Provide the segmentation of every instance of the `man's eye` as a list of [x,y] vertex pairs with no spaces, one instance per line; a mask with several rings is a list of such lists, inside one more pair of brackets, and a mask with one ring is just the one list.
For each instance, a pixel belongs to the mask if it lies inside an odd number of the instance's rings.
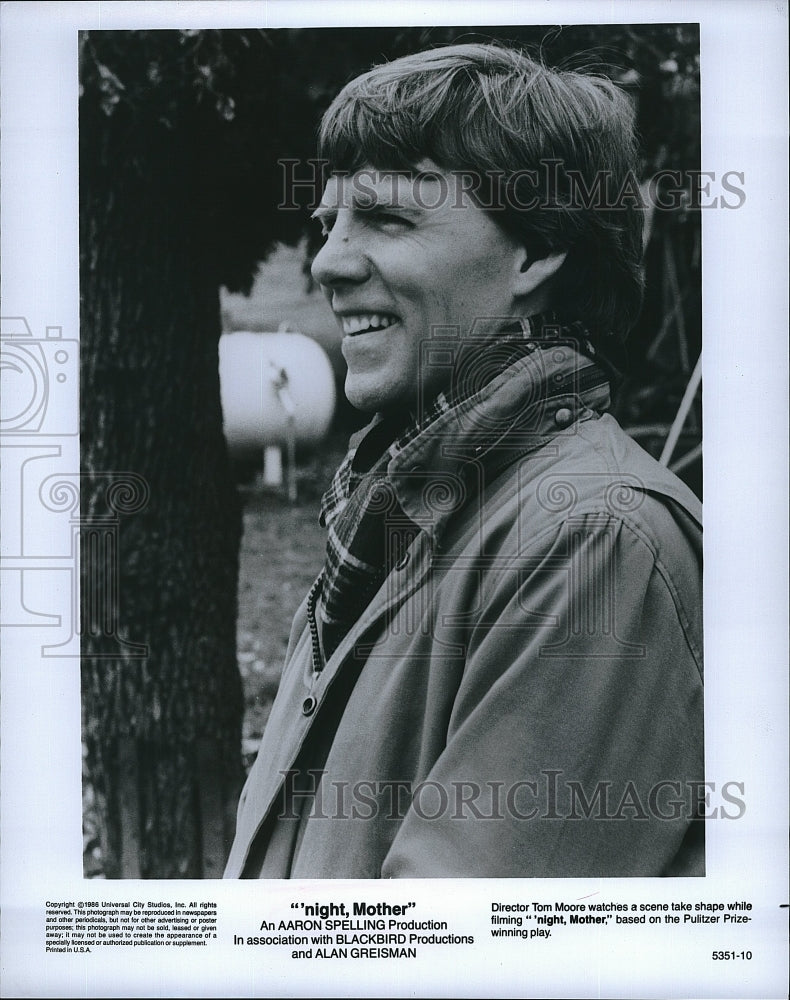
[[376,223],[389,226],[391,225],[400,226],[407,228],[411,228],[413,224],[410,220],[399,214],[388,212],[375,211],[370,214]]

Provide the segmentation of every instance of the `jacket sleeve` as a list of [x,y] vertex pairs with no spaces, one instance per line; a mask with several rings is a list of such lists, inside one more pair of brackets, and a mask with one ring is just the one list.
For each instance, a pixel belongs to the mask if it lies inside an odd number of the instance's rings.
[[583,877],[705,874],[702,822],[693,818],[704,778],[700,569],[697,556],[679,528],[659,547],[639,523],[595,511],[564,523],[481,576],[475,625],[470,628],[464,673],[453,707],[444,750],[419,789],[383,865],[382,877]]

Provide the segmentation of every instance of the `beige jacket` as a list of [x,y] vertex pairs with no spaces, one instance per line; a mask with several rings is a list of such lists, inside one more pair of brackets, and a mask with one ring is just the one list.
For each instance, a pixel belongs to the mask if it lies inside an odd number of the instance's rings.
[[[225,877],[547,877],[705,874],[702,824],[694,816],[698,783],[704,780],[700,504],[689,490],[626,435],[612,417],[589,408],[581,391],[524,409],[531,390],[529,365],[519,362],[487,386],[461,421],[434,428],[394,459],[389,470],[404,511],[424,529],[322,670],[314,671],[305,604],[295,617],[281,685],[239,808],[237,831]],[[469,461],[463,447],[485,423],[510,429]],[[568,349],[549,360],[561,372],[574,362]]]

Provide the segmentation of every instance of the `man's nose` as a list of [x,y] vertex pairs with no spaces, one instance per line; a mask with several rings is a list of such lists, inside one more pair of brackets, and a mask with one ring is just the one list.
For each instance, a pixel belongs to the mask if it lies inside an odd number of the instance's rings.
[[344,283],[357,283],[365,281],[370,275],[369,263],[357,238],[337,221],[327,237],[326,241],[313,260],[311,271],[314,280],[325,287],[332,287]]

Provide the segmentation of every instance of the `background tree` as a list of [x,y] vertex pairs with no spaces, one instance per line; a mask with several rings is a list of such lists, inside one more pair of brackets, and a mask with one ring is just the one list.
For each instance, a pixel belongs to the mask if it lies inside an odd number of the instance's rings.
[[[292,214],[276,212],[277,152],[303,153],[292,141],[291,114],[299,96],[290,94],[273,37],[259,32],[90,32],[81,39],[80,178],[82,518],[93,524],[106,512],[108,472],[121,484],[127,471],[144,481],[147,506],[119,520],[116,625],[108,629],[101,606],[84,598],[101,589],[102,565],[95,551],[83,547],[83,725],[87,779],[92,791],[104,873],[109,876],[192,877],[221,874],[242,776],[240,760],[241,692],[234,648],[239,512],[223,439],[218,377],[219,285],[248,289],[256,265],[277,238],[293,238],[299,224]],[[147,647],[147,656],[132,656],[128,642]]]
[[[93,533],[83,529],[83,726],[86,788],[102,872],[107,876],[196,877],[221,873],[243,772],[240,761],[242,701],[235,646],[239,510],[223,439],[218,377],[219,289],[249,291],[257,267],[278,240],[294,243],[306,232],[310,193],[303,189],[299,211],[278,211],[284,195],[280,159],[309,160],[320,115],[342,84],[374,63],[439,43],[496,38],[526,45],[550,64],[603,69],[632,92],[644,141],[644,179],[663,167],[687,170],[699,167],[698,36],[695,26],[494,27],[91,32],[81,36],[80,199],[82,525],[105,523],[109,486],[132,473],[145,495],[145,506],[117,520],[117,551],[102,561]],[[642,318],[632,337],[633,364],[617,403],[619,416],[655,451],[660,447],[700,349],[698,212],[656,214],[646,258],[648,293]],[[687,451],[699,437],[699,413],[692,408]],[[699,489],[698,461],[683,471]]]

